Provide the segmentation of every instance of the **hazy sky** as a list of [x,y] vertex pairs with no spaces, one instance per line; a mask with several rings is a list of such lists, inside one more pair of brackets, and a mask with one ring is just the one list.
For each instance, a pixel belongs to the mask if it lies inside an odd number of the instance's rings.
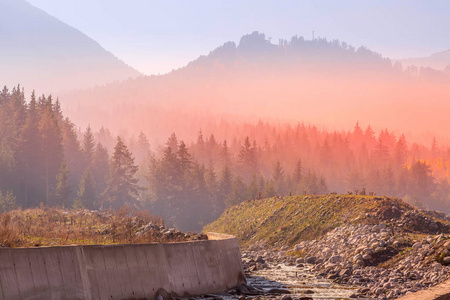
[[239,42],[241,36],[256,30],[264,33],[277,43],[279,38],[289,39],[296,34],[309,39],[314,31],[317,36],[345,41],[357,47],[363,45],[386,56],[400,58],[426,56],[434,52],[450,49],[450,0],[323,0],[309,1],[291,0],[287,1],[249,0],[224,0],[220,1],[208,0],[162,0],[158,1],[150,0],[27,0],[32,4],[85,33],[130,65],[142,72],[148,74],[164,73],[182,66],[201,55],[205,54],[227,41]]

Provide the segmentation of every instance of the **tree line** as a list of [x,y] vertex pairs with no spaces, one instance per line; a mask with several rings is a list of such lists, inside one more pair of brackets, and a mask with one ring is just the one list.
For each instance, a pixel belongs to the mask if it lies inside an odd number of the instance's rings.
[[140,132],[136,137],[114,137],[105,127],[95,132],[89,127],[82,131],[62,113],[58,99],[43,95],[37,97],[33,91],[27,102],[22,88],[18,86],[9,91],[6,87],[0,92],[0,210],[4,211],[15,207],[58,206],[67,208],[116,209],[124,205],[148,209],[164,218],[167,223],[184,230],[198,230],[216,218],[228,207],[246,200],[291,194],[362,193],[402,197],[417,205],[450,212],[450,188],[448,182],[450,171],[450,150],[439,146],[435,140],[429,147],[414,143],[408,144],[404,135],[397,136],[385,129],[377,137],[369,125],[364,131],[357,123],[351,132],[330,132],[302,124],[281,126],[265,123],[235,125],[225,130],[234,134],[219,141],[212,131],[206,138],[201,130],[194,141],[183,141],[173,133],[164,145],[153,145],[153,149],[144,133]]

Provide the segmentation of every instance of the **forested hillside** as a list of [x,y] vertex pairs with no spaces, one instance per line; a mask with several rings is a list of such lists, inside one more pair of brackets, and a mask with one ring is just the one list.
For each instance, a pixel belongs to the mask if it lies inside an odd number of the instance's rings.
[[335,129],[350,129],[359,119],[365,127],[369,124],[378,131],[385,127],[398,132],[412,132],[416,137],[425,132],[432,132],[438,136],[448,137],[449,119],[443,110],[450,95],[450,77],[448,72],[411,66],[403,66],[363,46],[355,47],[342,41],[323,38],[307,39],[295,35],[289,40],[273,42],[262,33],[255,32],[243,36],[238,43],[228,42],[181,68],[164,75],[142,77],[101,87],[78,91],[64,95],[64,107],[69,116],[83,127],[89,123],[96,129],[103,125],[115,132],[134,132],[142,130],[147,136],[163,140],[174,131],[183,137],[194,134],[201,126],[204,130],[210,123],[208,117],[230,121],[238,119],[251,120],[256,123],[259,119],[294,123],[300,121],[316,124]]
[[62,114],[59,100],[46,95],[36,96],[33,92],[27,100],[20,85],[10,91],[5,87],[0,94],[0,205],[2,212],[15,207],[57,206],[66,208],[83,207],[90,209],[117,209],[125,205],[138,209],[150,209],[152,213],[164,217],[165,222],[184,230],[200,230],[202,226],[215,220],[226,208],[249,199],[269,198],[276,195],[342,193],[383,195],[401,197],[415,205],[450,212],[450,188],[448,182],[450,175],[450,149],[440,145],[436,140],[429,146],[408,142],[404,135],[397,135],[385,129],[376,134],[370,127],[362,128],[357,123],[352,131],[332,132],[301,123],[294,125],[263,122],[253,123],[228,123],[224,121],[218,126],[209,128],[213,133],[206,136],[200,130],[194,141],[172,133],[165,143],[151,145],[146,135],[140,132],[115,138],[106,127],[94,132],[89,126],[82,130]]

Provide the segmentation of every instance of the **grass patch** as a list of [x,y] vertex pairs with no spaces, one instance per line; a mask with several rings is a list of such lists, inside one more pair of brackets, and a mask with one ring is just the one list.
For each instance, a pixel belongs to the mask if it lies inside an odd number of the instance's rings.
[[[152,216],[148,211],[137,211],[124,208],[117,211],[105,211],[73,210],[67,211],[55,208],[37,208],[39,209],[16,210],[6,213],[0,214],[0,247],[33,247],[63,245],[120,244],[166,242],[176,242],[194,239],[205,239],[204,235],[186,234],[176,231],[168,233],[162,230],[163,223],[161,218]],[[149,230],[142,230],[148,224],[155,225]]]
[[329,195],[313,196],[299,196],[277,197],[259,200],[249,200],[226,210],[218,220],[206,226],[203,230],[231,234],[237,236],[241,244],[245,248],[256,242],[266,242],[268,246],[276,247],[285,246],[292,246],[301,241],[315,239],[343,224],[377,224],[382,221],[388,222],[392,218],[397,216],[390,213],[393,205],[400,211],[414,210],[414,208],[402,200],[375,196],[337,195]]

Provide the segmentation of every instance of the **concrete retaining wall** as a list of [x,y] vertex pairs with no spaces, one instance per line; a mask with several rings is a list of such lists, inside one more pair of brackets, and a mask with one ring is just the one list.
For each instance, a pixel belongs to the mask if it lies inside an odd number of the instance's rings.
[[0,293],[1,299],[139,299],[154,299],[158,294],[180,296],[211,293],[225,291],[240,284],[245,281],[240,253],[237,240],[232,236],[213,234],[208,234],[211,240],[168,244],[117,245],[97,246],[71,246],[32,248],[0,248]]

